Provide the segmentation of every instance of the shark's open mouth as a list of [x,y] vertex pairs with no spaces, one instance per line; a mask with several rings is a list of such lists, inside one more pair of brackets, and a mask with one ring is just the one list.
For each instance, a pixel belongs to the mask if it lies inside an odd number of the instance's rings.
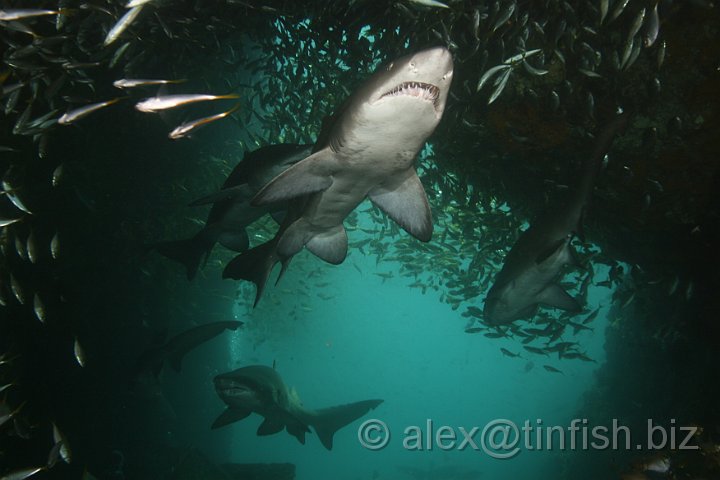
[[382,95],[380,98],[391,96],[411,96],[430,101],[435,105],[439,97],[440,90],[437,86],[430,84],[419,82],[404,82]]
[[220,392],[225,396],[230,397],[235,397],[250,395],[253,391],[246,386],[242,385],[227,385],[220,388]]
[[219,378],[215,380],[216,388],[219,394],[229,397],[235,397],[240,396],[247,395],[253,392],[251,388],[244,384],[235,381],[230,379],[219,379]]

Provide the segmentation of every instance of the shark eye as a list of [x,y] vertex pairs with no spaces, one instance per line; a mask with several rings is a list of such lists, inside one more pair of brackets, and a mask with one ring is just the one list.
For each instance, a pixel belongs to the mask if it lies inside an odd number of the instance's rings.
[[409,66],[412,68],[415,68],[416,66],[415,62],[410,62]]

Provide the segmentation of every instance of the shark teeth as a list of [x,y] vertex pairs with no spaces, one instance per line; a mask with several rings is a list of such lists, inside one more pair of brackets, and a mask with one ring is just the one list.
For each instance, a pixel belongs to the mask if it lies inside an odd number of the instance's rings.
[[433,102],[434,105],[439,97],[440,89],[434,85],[420,82],[403,82],[388,92],[382,95],[381,98],[392,96],[411,96],[421,98]]
[[246,387],[244,386],[224,386],[222,392],[225,396],[230,397],[235,397],[244,396],[252,392]]

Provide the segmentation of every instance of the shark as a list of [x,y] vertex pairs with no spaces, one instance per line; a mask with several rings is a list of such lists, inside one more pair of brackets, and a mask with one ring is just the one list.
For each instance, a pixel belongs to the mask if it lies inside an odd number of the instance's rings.
[[352,93],[320,135],[311,155],[295,164],[270,181],[252,199],[251,204],[260,206],[293,199],[293,208],[273,239],[238,256],[226,266],[223,277],[249,280],[257,285],[256,304],[273,266],[280,261],[283,266],[278,281],[292,257],[305,247],[316,256],[331,264],[341,264],[347,255],[348,239],[343,224],[345,219],[366,197],[411,235],[424,242],[430,241],[433,229],[431,212],[424,189],[414,167],[417,155],[442,118],[453,76],[453,61],[450,53],[445,47],[435,47],[401,57],[380,68]]
[[214,380],[215,389],[221,400],[227,405],[227,409],[216,419],[211,428],[215,429],[244,419],[254,412],[262,416],[264,420],[257,430],[258,437],[277,433],[284,429],[291,435],[297,438],[301,444],[305,444],[305,436],[312,426],[326,450],[332,450],[334,434],[340,429],[358,419],[382,403],[380,399],[368,400],[316,410],[312,410],[303,406],[296,391],[287,387],[275,369],[264,365],[254,365],[240,368],[231,372],[216,376]]
[[213,204],[204,226],[196,235],[188,239],[156,243],[153,248],[163,255],[181,263],[186,267],[187,276],[190,281],[195,277],[201,263],[207,259],[215,244],[219,243],[230,250],[241,252],[249,249],[249,240],[245,228],[267,213],[271,213],[277,219],[281,219],[285,206],[251,206],[251,201],[261,188],[280,173],[311,154],[312,145],[294,144],[269,145],[248,153],[229,175],[219,191],[192,202],[190,206]]
[[185,355],[202,344],[220,335],[226,330],[237,330],[244,323],[239,321],[220,321],[201,325],[191,328],[176,335],[159,347],[149,349],[142,354],[136,363],[134,378],[142,372],[150,370],[157,378],[165,362],[169,362],[174,371],[180,372]]
[[489,325],[501,325],[532,316],[540,305],[558,308],[571,312],[579,312],[583,306],[555,282],[567,264],[577,264],[571,242],[576,235],[582,237],[582,222],[592,191],[597,173],[618,132],[625,128],[628,121],[628,113],[621,113],[608,123],[597,136],[592,153],[583,163],[578,182],[565,202],[555,205],[546,211],[522,233],[505,258],[502,269],[497,275],[485,299],[483,314],[484,322]]

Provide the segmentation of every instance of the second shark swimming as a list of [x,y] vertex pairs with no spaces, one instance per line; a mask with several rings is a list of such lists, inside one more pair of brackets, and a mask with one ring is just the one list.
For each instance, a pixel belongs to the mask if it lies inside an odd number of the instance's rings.
[[217,393],[228,407],[213,423],[212,428],[218,428],[243,419],[254,412],[264,417],[264,421],[257,430],[257,436],[276,434],[285,428],[289,434],[297,438],[300,443],[305,444],[305,434],[310,431],[309,426],[313,427],[324,447],[329,450],[333,448],[333,437],[336,431],[356,420],[381,404],[383,400],[375,399],[315,410],[309,409],[303,406],[296,391],[287,387],[278,373],[272,368],[260,365],[245,367],[217,376],[214,381]]
[[597,138],[592,154],[585,160],[579,183],[566,202],[548,210],[523,233],[507,255],[502,269],[496,277],[493,285],[487,295],[484,308],[484,322],[490,325],[500,325],[533,315],[540,304],[575,312],[579,312],[583,307],[556,282],[561,271],[565,266],[574,262],[573,250],[570,244],[575,235],[582,234],[581,222],[592,192],[595,178],[605,155],[610,148],[616,135],[628,123],[628,113],[622,113],[606,125]]

